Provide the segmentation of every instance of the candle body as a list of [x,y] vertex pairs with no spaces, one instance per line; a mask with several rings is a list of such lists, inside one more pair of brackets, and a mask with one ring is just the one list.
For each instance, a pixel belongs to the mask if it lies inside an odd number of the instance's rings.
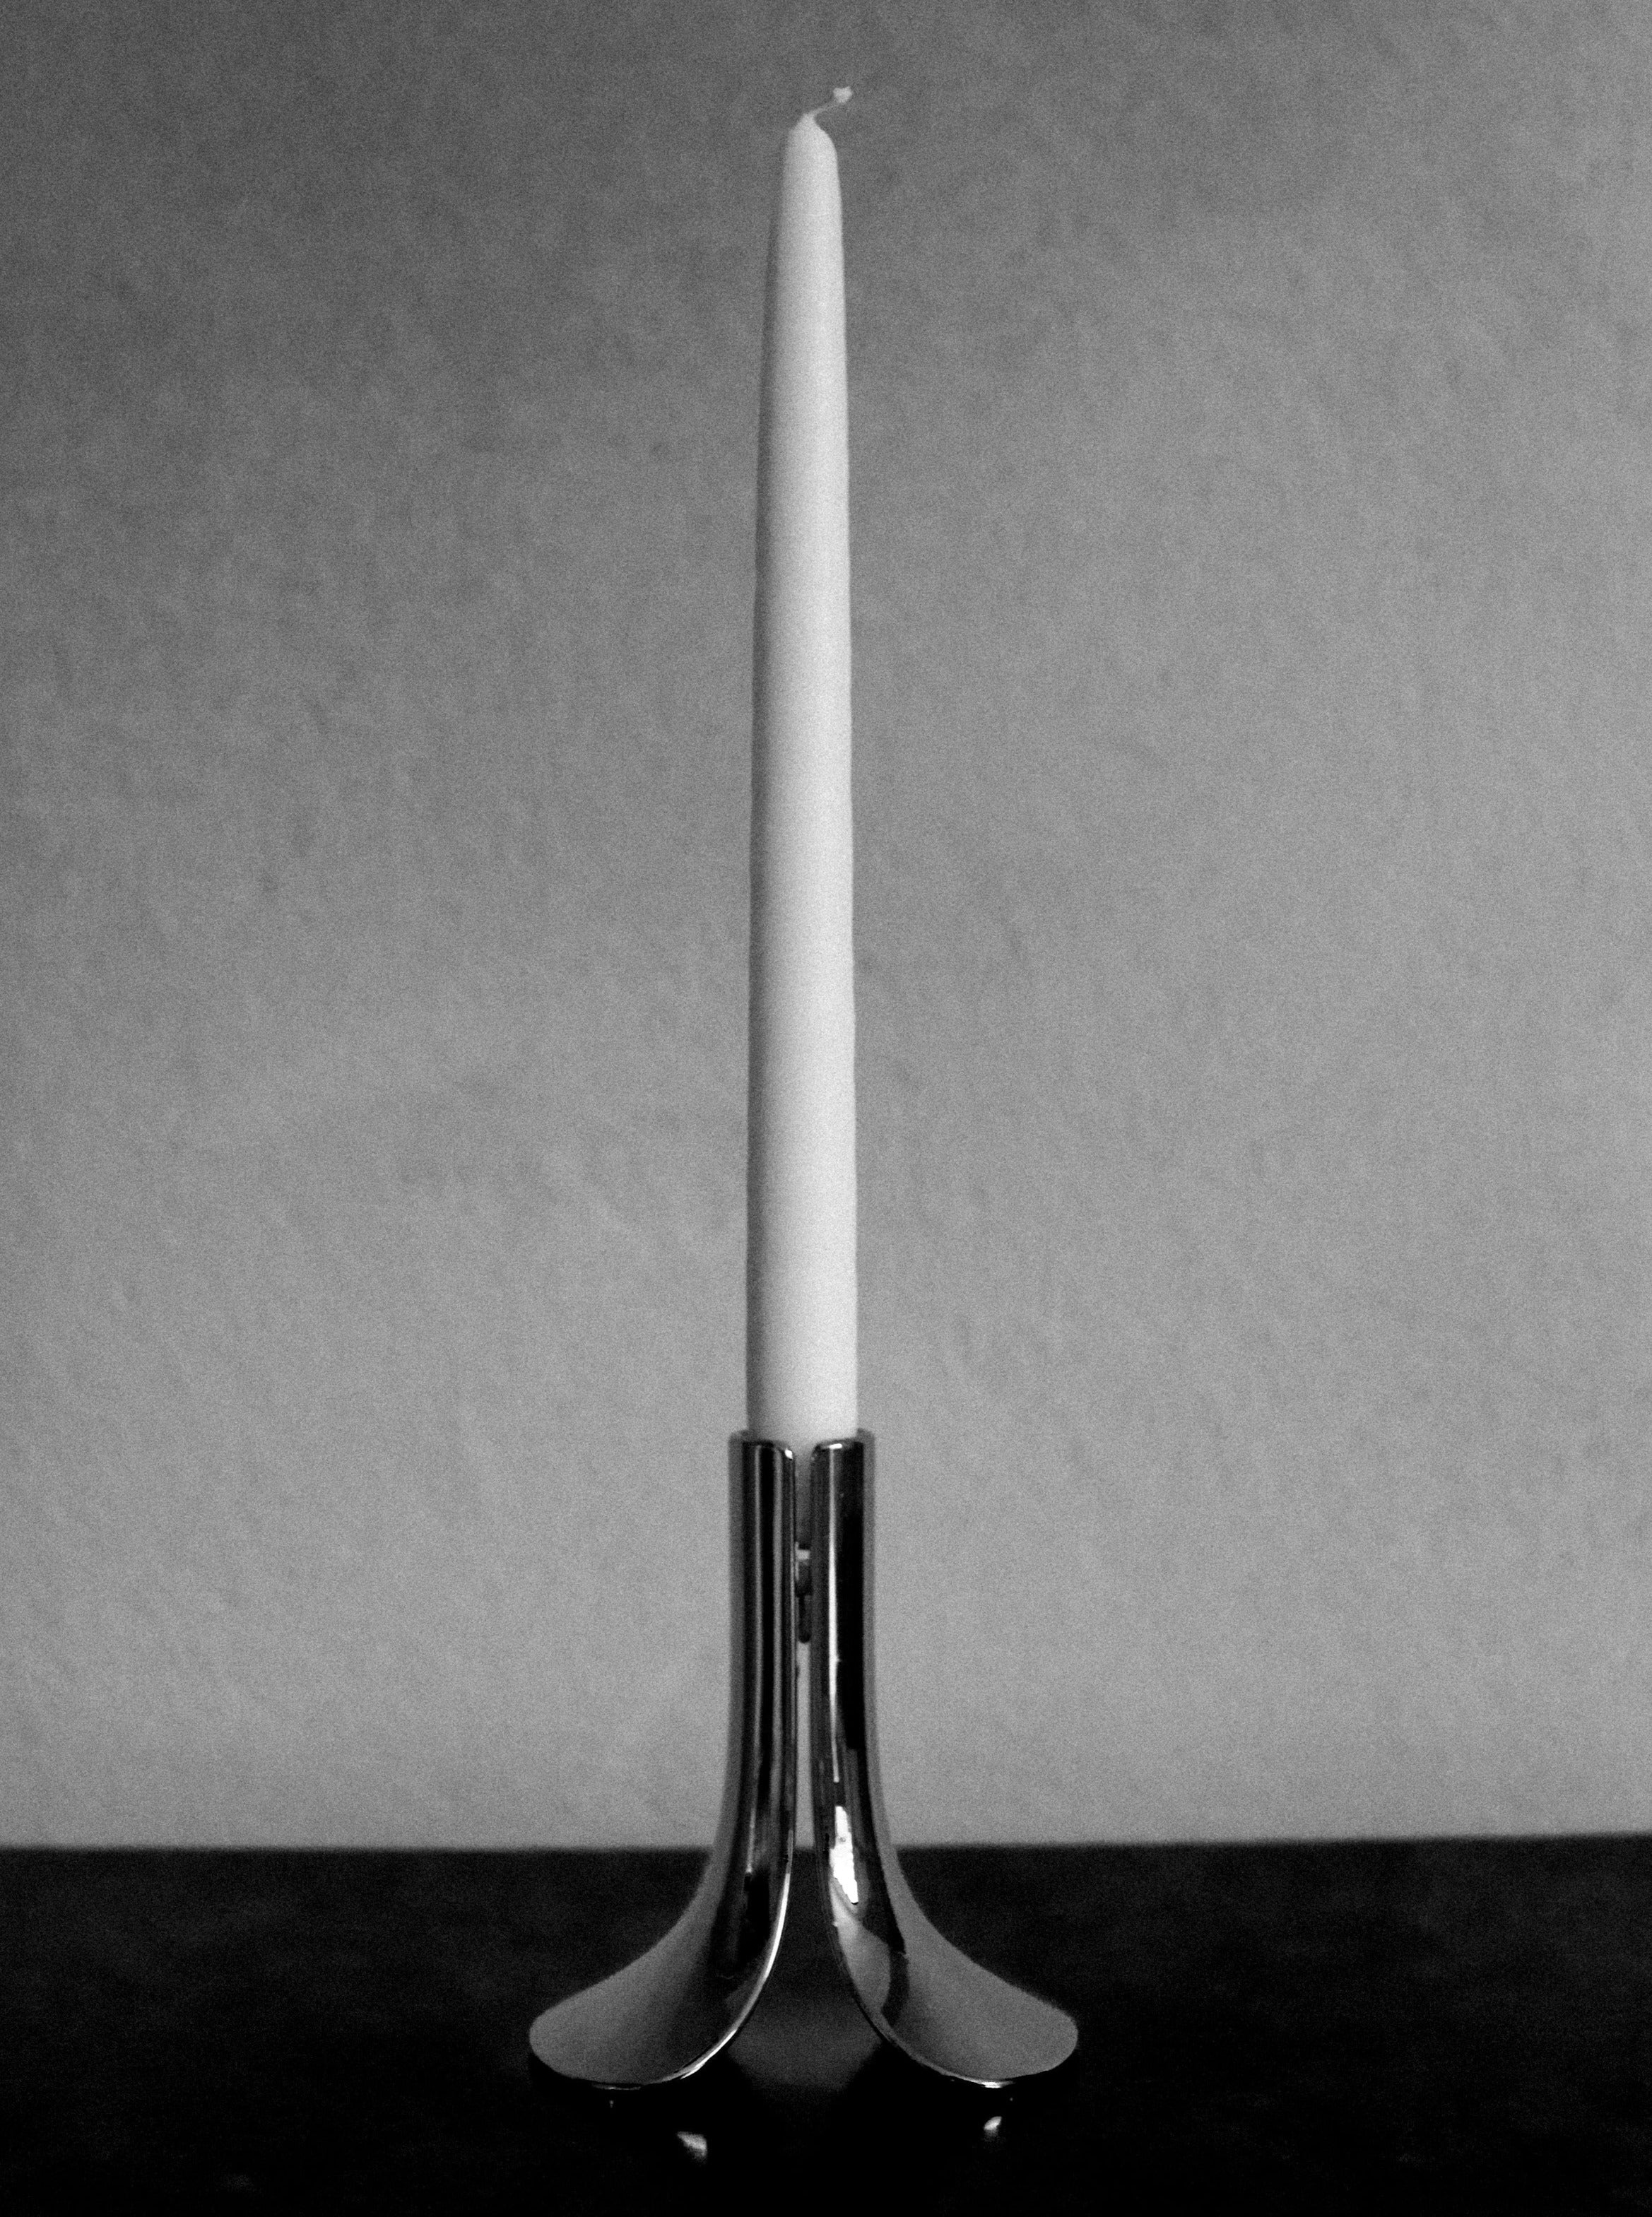
[[817,1441],[851,1435],[858,1425],[853,972],[851,667],[846,375],[840,200],[835,147],[809,115],[787,135],[768,268],[760,412],[754,637],[748,1133],[747,1427],[756,1435],[788,1442],[804,1461]]

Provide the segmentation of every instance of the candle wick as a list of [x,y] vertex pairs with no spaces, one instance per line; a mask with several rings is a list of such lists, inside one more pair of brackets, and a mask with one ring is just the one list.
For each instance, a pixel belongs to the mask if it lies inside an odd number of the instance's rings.
[[834,87],[830,102],[821,103],[808,113],[812,120],[817,118],[821,114],[846,104],[852,97],[852,89],[847,86]]

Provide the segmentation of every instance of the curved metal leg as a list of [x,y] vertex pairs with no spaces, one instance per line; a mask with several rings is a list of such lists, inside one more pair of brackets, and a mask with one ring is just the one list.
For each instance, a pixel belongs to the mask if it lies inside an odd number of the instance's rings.
[[1077,2028],[1067,2014],[996,1977],[949,1943],[923,1916],[900,1868],[884,1813],[875,1740],[872,1626],[872,1437],[866,1432],[815,1448],[811,1468],[811,1726],[816,1850],[825,1905],[840,1961],[865,2015],[882,2036],[918,2063],[955,2079],[991,2087],[1049,2070],[1063,2061],[1076,2045]]
[[727,1768],[719,1829],[700,1887],[677,1924],[655,1947],[618,1973],[542,2012],[529,2029],[532,2053],[551,2072],[604,2088],[634,2088],[679,2079],[699,2069],[733,2038],[758,1999],[777,1953],[791,1874],[796,1793],[796,1633],[794,1458],[785,1447],[737,1436],[730,1442],[731,1544],[731,1681]]

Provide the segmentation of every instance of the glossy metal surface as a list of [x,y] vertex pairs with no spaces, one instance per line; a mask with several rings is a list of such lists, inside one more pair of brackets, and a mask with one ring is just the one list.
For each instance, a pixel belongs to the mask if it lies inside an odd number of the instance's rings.
[[809,1643],[814,1808],[821,1897],[838,1961],[873,2029],[915,2062],[949,2078],[990,2088],[1055,2068],[1073,2050],[1077,2029],[1068,2015],[987,1972],[943,1938],[918,1906],[898,1863],[884,1813],[875,1738],[872,1623],[872,1436],[867,1433],[816,1447],[810,1468],[811,1530],[797,1531],[797,1476],[789,1448],[738,1434],[731,1442],[731,1682],[727,1760],[721,1824],[703,1879],[688,1909],[661,1942],[622,1970],[544,2011],[529,2030],[538,2062],[563,2077],[614,2090],[657,2085],[690,2076],[729,2044],[752,2010],[774,1967],[786,1911],[794,1851],[797,1756],[796,1680],[799,1641]]
[[872,1437],[863,1433],[815,1448],[811,1468],[811,1723],[814,1807],[820,1884],[839,1959],[864,2013],[880,2035],[918,2063],[955,2079],[992,2087],[1053,2069],[1073,2052],[1078,2032],[1070,2016],[987,1972],[944,1939],[921,1911],[899,1867],[884,1813],[875,1737],[872,1608]]
[[720,1825],[702,1883],[683,1917],[654,1948],[612,1976],[548,2009],[534,2022],[529,2039],[537,2060],[560,2076],[608,2088],[634,2088],[680,2079],[701,2067],[732,2040],[758,2000],[778,1950],[790,1878],[795,1819],[796,1721],[795,1475],[789,1448],[737,1436],[730,1443],[731,1548],[731,1677],[727,1767]]

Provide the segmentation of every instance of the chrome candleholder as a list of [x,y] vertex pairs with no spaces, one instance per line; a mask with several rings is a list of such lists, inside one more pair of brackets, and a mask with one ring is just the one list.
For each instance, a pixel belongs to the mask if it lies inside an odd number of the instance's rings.
[[690,1905],[661,1942],[622,1970],[542,2012],[529,2035],[536,2060],[558,2076],[611,2090],[663,2085],[696,2073],[733,2041],[756,2006],[780,1950],[795,1856],[799,1650],[808,1647],[815,1864],[832,1952],[863,2015],[882,2040],[924,2068],[962,2083],[995,2088],[1055,2068],[1076,2046],[1077,2029],[1067,2014],[991,1973],[942,1937],[919,1907],[899,1866],[884,1812],[875,1738],[872,1627],[874,1439],[864,1431],[816,1446],[810,1462],[810,1530],[799,1538],[795,1456],[787,1446],[741,1434],[730,1440],[731,1678],[727,1752],[721,1818],[708,1865]]

